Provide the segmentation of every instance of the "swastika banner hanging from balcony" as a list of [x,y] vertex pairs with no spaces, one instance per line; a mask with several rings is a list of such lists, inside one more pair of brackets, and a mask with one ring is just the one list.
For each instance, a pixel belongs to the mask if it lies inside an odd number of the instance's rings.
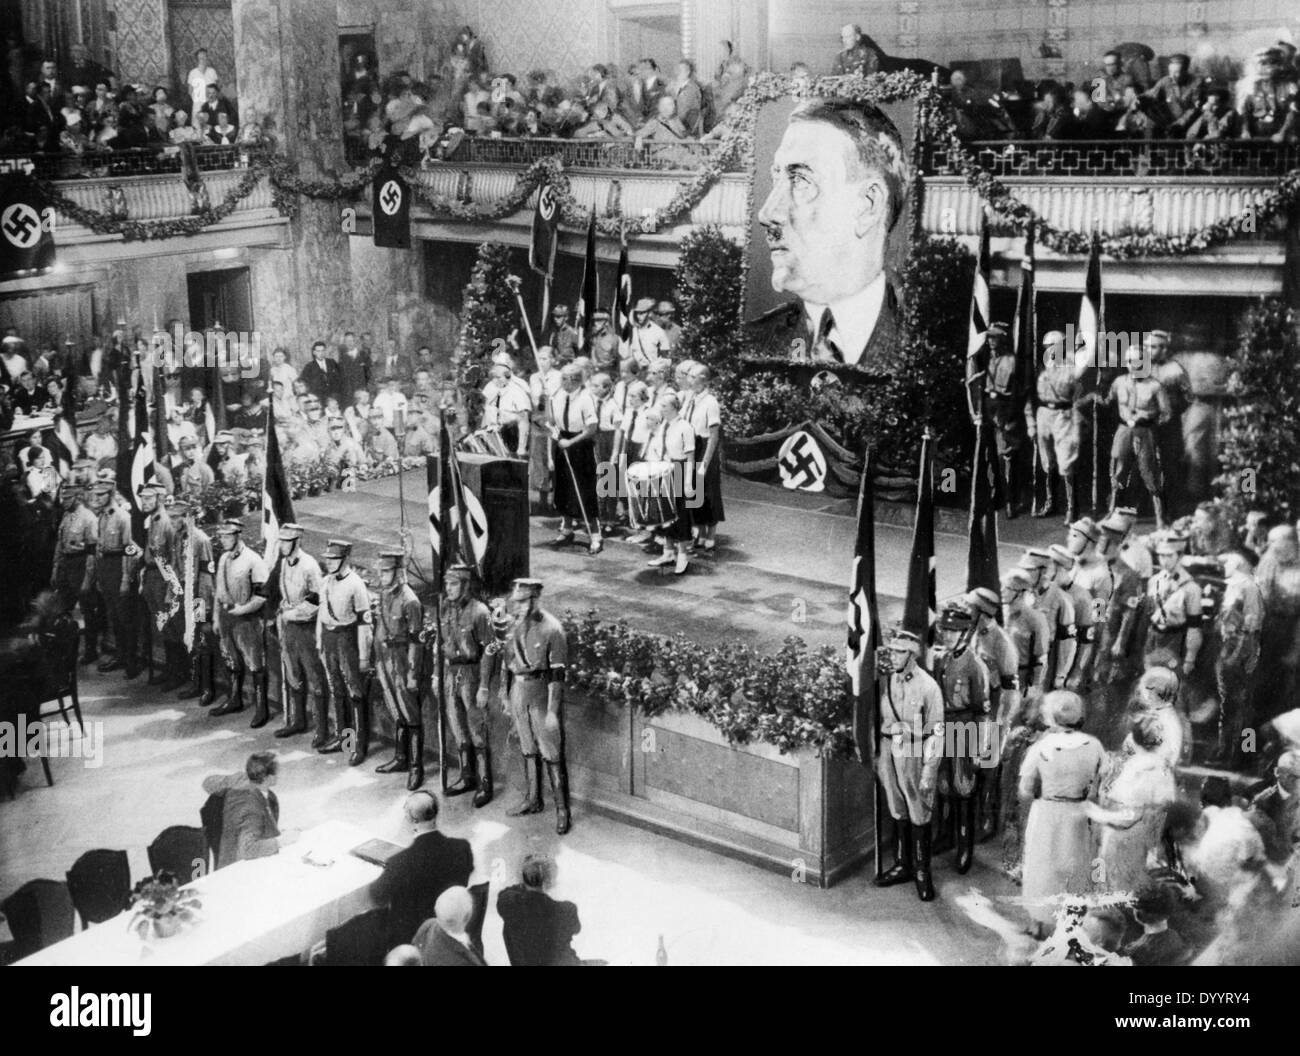
[[380,248],[410,248],[410,193],[408,185],[395,168],[384,168],[377,173],[373,181],[373,220],[374,244]]
[[55,262],[54,230],[55,212],[46,202],[36,183],[25,176],[11,175],[0,178],[0,280],[41,273],[52,268]]

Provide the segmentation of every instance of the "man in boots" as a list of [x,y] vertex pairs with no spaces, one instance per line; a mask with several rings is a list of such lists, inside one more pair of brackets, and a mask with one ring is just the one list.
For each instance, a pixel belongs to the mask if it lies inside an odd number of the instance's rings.
[[275,567],[278,583],[279,608],[275,618],[281,647],[285,725],[274,734],[278,738],[295,736],[307,730],[307,700],[309,696],[315,724],[314,749],[320,749],[329,739],[329,724],[325,698],[325,674],[316,645],[316,627],[321,596],[322,573],[318,562],[301,548],[303,530],[300,525],[288,522],[279,527],[277,537],[279,557]]
[[1002,745],[1015,717],[1020,715],[1022,707],[1018,651],[1010,636],[997,621],[1001,611],[1001,595],[987,587],[979,587],[967,594],[964,600],[976,619],[971,647],[987,669],[989,678],[990,711],[994,721],[993,732],[997,740],[990,745],[995,755],[981,768],[978,791],[980,838],[985,839],[995,834],[999,825],[999,813]]
[[975,628],[975,618],[963,599],[945,605],[938,621],[938,640],[932,654],[931,670],[943,693],[945,731],[951,727],[959,735],[951,739],[953,751],[943,753],[941,784],[945,794],[951,797],[956,829],[957,872],[967,873],[974,860],[976,795],[981,766],[991,747],[991,705],[988,669],[970,646]]
[[94,506],[98,516],[98,539],[95,557],[95,576],[108,624],[113,636],[115,654],[98,663],[97,670],[102,673],[134,665],[134,626],[129,618],[126,601],[132,563],[126,549],[132,544],[130,515],[117,493],[115,472],[109,468],[98,472],[92,493]]
[[474,806],[479,807],[491,801],[493,791],[490,753],[488,700],[492,658],[487,648],[494,638],[488,607],[471,592],[473,570],[468,565],[458,564],[448,569],[437,646],[442,650],[448,719],[459,748],[460,779],[446,791],[449,797],[475,791]]
[[515,579],[510,600],[517,619],[504,647],[510,709],[525,762],[526,794],[521,806],[507,813],[514,817],[543,811],[541,764],[545,762],[556,809],[556,831],[563,836],[570,828],[569,794],[563,731],[563,691],[567,668],[567,636],[560,621],[540,607],[538,601],[543,585],[539,579]]
[[175,642],[169,628],[179,604],[179,581],[170,564],[174,549],[175,525],[163,503],[166,492],[165,486],[157,482],[149,482],[140,487],[141,508],[146,520],[146,537],[141,558],[140,597],[146,611],[149,643],[162,642],[166,660],[162,674],[156,678],[152,670],[153,656],[148,657],[151,670],[150,683],[160,683],[164,690],[178,688],[181,680],[177,678]]
[[1129,482],[1135,466],[1151,497],[1158,530],[1166,529],[1164,482],[1157,432],[1170,421],[1172,413],[1168,395],[1159,381],[1152,376],[1144,349],[1134,344],[1125,353],[1128,372],[1115,379],[1104,402],[1113,403],[1117,408],[1120,421],[1112,446],[1110,467],[1112,502],[1117,504]]
[[1073,360],[1065,351],[1066,335],[1054,329],[1043,337],[1043,367],[1036,379],[1036,400],[1026,401],[1025,410],[1029,436],[1037,444],[1040,465],[1045,476],[1047,501],[1034,515],[1045,518],[1058,512],[1058,493],[1063,490],[1066,504],[1066,524],[1075,519],[1074,478],[1080,443],[1080,434],[1076,405],[1082,391]]
[[986,417],[993,425],[997,452],[1000,459],[1006,485],[1007,517],[1012,520],[1018,515],[1022,486],[1019,469],[1026,428],[1021,410],[1024,398],[1020,381],[1019,363],[1008,340],[1006,324],[993,322],[987,329],[989,356],[985,394]]
[[883,676],[878,698],[877,733],[874,764],[875,771],[895,828],[895,864],[874,880],[875,886],[886,887],[914,880],[921,901],[931,901],[934,897],[930,860],[931,846],[930,825],[943,750],[944,704],[939,684],[917,664],[923,647],[920,638],[911,632],[896,629],[887,645],[890,672]]
[[323,755],[349,749],[348,765],[355,766],[364,761],[368,752],[369,730],[368,697],[369,680],[362,675],[370,671],[372,620],[370,594],[363,580],[350,566],[351,542],[329,539],[323,556],[324,574],[322,581],[321,602],[317,615],[317,641],[334,707],[338,733],[317,750]]
[[83,632],[85,644],[81,663],[89,663],[98,660],[99,622],[97,618],[99,608],[93,562],[98,540],[98,521],[85,504],[82,487],[69,480],[60,491],[62,514],[57,533],[51,584],[68,614],[80,602],[84,624]]
[[255,712],[250,728],[263,727],[269,719],[266,696],[265,657],[261,611],[264,605],[268,573],[262,558],[242,541],[242,523],[233,517],[222,522],[217,531],[222,552],[216,571],[216,621],[222,652],[230,677],[230,695],[226,703],[213,709],[209,714],[219,716],[242,711],[244,706],[243,689],[246,675],[250,676]]
[[178,700],[196,699],[199,707],[209,707],[215,696],[215,664],[217,649],[213,623],[215,587],[215,564],[211,539],[196,523],[203,511],[200,504],[193,500],[177,499],[169,511],[177,526],[173,563],[182,584],[181,647],[189,651],[189,681],[178,694]]
[[379,561],[379,595],[374,628],[375,667],[387,707],[394,722],[395,755],[392,760],[375,768],[378,773],[408,772],[407,789],[413,792],[423,784],[423,727],[419,682],[422,650],[420,635],[423,624],[423,608],[406,580],[404,550],[381,550]]

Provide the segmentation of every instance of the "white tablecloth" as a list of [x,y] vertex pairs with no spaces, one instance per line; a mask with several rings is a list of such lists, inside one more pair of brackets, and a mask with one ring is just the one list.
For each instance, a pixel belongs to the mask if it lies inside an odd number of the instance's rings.
[[[189,884],[201,897],[200,919],[170,938],[143,941],[128,930],[131,911],[77,934],[16,963],[49,966],[256,965],[305,951],[324,938],[326,931],[374,905],[368,890],[382,869],[347,853],[371,837],[367,832],[345,822],[327,822],[313,829],[274,856],[237,862]],[[318,860],[333,859],[329,865],[311,864],[303,859],[309,853]]]

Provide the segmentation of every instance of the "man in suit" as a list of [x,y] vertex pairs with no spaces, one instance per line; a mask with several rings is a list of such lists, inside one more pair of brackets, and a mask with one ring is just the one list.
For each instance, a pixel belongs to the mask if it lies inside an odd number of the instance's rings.
[[238,861],[274,855],[283,847],[293,843],[299,836],[298,830],[278,828],[279,803],[273,789],[278,777],[278,762],[274,752],[254,752],[247,760],[243,774],[215,775],[204,780],[203,789],[207,794],[224,793],[224,803],[221,836],[216,867],[220,868]]
[[369,350],[360,346],[354,333],[350,331],[344,334],[343,344],[339,354],[338,363],[340,374],[339,388],[340,404],[344,404],[358,389],[369,389],[371,382],[371,358]]
[[885,270],[886,241],[900,214],[910,176],[900,135],[890,120],[876,107],[846,99],[831,98],[804,102],[794,110],[773,159],[773,187],[758,215],[771,251],[773,289],[793,294],[799,299],[774,310],[756,321],[754,335],[760,350],[797,361],[839,363],[865,370],[886,369],[898,329],[897,309]]
[[339,364],[327,356],[325,342],[318,340],[312,346],[312,358],[302,369],[299,376],[310,392],[319,398],[322,403],[331,396],[343,400],[342,380]]
[[467,929],[473,914],[473,901],[469,891],[463,885],[449,888],[438,897],[435,908],[435,917],[424,922],[415,935],[413,944],[419,949],[424,966],[486,966],[485,960],[475,950]]
[[405,804],[405,816],[416,835],[409,846],[389,859],[382,874],[372,885],[371,892],[377,903],[390,904],[389,945],[409,943],[423,922],[434,916],[438,899],[448,888],[467,886],[473,869],[473,855],[469,841],[448,837],[437,830],[438,801],[432,792],[422,789],[409,795]]
[[512,966],[575,966],[583,964],[572,946],[572,941],[581,928],[577,907],[573,902],[555,900],[546,892],[555,882],[555,864],[550,858],[530,855],[525,859],[522,871],[522,883],[502,890],[498,895],[497,908],[503,922],[503,937]]
[[1284,864],[1292,857],[1300,843],[1300,781],[1300,752],[1287,751],[1280,756],[1274,768],[1275,782],[1253,797],[1248,817],[1260,832],[1269,860],[1276,864]]

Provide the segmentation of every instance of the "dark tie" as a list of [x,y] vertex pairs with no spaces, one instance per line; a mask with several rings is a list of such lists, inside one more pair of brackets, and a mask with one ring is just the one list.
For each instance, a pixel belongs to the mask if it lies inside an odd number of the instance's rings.
[[570,419],[569,412],[572,399],[570,395],[566,394],[565,401],[565,407],[563,415],[564,425],[564,432],[571,432]]
[[842,353],[838,347],[830,338],[830,333],[834,325],[833,314],[828,307],[823,313],[818,328],[814,348],[814,358],[829,358],[840,363],[844,362]]

